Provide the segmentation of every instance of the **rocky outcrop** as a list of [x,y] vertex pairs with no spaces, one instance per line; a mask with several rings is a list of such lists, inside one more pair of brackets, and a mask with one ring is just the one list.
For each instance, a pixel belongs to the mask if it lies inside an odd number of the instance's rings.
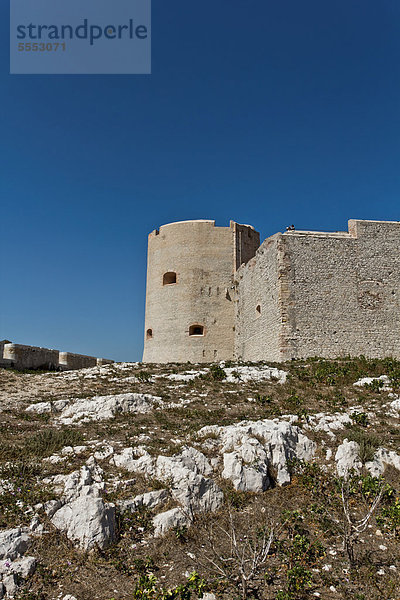
[[31,544],[31,537],[27,528],[16,528],[3,531],[0,531],[0,559],[2,559],[0,563],[0,598],[7,596],[10,598],[14,597],[17,593],[21,583],[35,572],[36,566],[36,559],[33,557],[22,557]]
[[166,534],[170,529],[177,528],[182,528],[188,526],[192,520],[181,509],[177,508],[174,508],[170,510],[159,514],[155,516],[153,520],[154,534],[155,537],[159,537]]
[[0,531],[0,559],[8,559],[13,560],[25,553],[31,543],[31,539],[28,528],[16,528],[3,531]]
[[233,383],[255,381],[273,380],[280,384],[285,383],[287,378],[287,372],[273,367],[240,366],[225,368],[222,362],[221,365],[223,367],[226,374],[225,382]]
[[360,457],[360,447],[358,443],[354,441],[350,441],[346,438],[338,448],[335,456],[336,468],[338,475],[346,478],[351,472],[358,474],[361,472],[362,464]]
[[278,485],[284,485],[290,482],[290,477],[288,461],[295,459],[310,461],[315,453],[316,444],[304,435],[298,427],[287,422],[275,420],[245,421],[235,425],[220,427],[216,425],[204,427],[198,433],[199,437],[216,436],[220,439],[219,448],[223,455],[224,465],[222,476],[231,480],[236,489],[246,491],[260,492],[266,490],[271,484],[269,473],[272,467],[275,473],[275,478]]
[[169,497],[168,491],[164,489],[161,490],[153,491],[143,494],[137,496],[132,499],[122,500],[117,502],[118,508],[123,512],[128,511],[133,512],[138,510],[142,507],[153,509],[165,502],[166,502]]
[[28,406],[26,412],[34,412],[38,414],[50,413],[54,413],[59,421],[64,424],[85,423],[92,421],[99,421],[114,418],[117,414],[126,413],[145,413],[150,411],[156,403],[160,402],[161,398],[147,394],[133,393],[127,393],[115,395],[98,396],[88,399],[64,400],[60,401],[39,403]]
[[[168,484],[170,493],[173,499],[179,503],[186,514],[191,516],[197,512],[216,511],[223,501],[223,493],[214,481],[208,477],[213,471],[204,454],[193,448],[186,448],[178,455],[169,457],[165,456],[152,457],[147,451],[141,450],[142,456],[137,458],[132,447],[111,458],[114,464],[133,472],[140,472],[149,477],[153,477]],[[163,524],[161,528],[164,532],[167,525]]]
[[375,453],[372,461],[366,462],[365,465],[366,468],[373,477],[378,477],[384,473],[386,466],[391,466],[400,471],[400,455],[393,451],[389,451],[384,448],[379,448]]
[[91,467],[85,466],[69,475],[65,480],[63,497],[60,502],[62,506],[53,512],[54,505],[51,509],[51,521],[56,528],[63,530],[72,542],[85,550],[90,550],[97,547],[104,549],[114,542],[116,538],[115,517],[115,506],[104,502],[99,493],[102,485],[99,479],[100,469],[92,460]]

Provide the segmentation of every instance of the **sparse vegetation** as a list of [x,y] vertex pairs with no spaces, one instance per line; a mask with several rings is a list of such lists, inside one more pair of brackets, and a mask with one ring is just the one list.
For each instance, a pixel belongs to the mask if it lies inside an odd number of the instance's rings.
[[[294,361],[278,367],[290,372],[285,385],[272,380],[246,382],[232,372],[234,381],[226,384],[226,368],[236,368],[236,362],[210,366],[209,373],[190,381],[173,382],[163,376],[188,371],[188,365],[136,365],[119,370],[117,364],[103,370],[99,377],[87,378],[84,372],[64,374],[21,373],[0,371],[2,421],[0,425],[0,529],[29,525],[36,511],[47,533],[35,539],[29,553],[38,559],[37,571],[17,596],[18,600],[52,600],[56,588],[81,600],[131,600],[136,597],[145,600],[197,600],[207,591],[215,593],[217,600],[303,600],[314,597],[365,600],[395,599],[400,596],[400,577],[397,568],[400,539],[400,473],[393,467],[387,468],[382,478],[373,478],[364,468],[380,447],[400,453],[400,421],[386,407],[392,400],[381,380],[375,378],[373,386],[353,387],[359,378],[387,375],[394,391],[400,387],[400,362],[392,359],[372,360],[361,357],[354,359]],[[273,488],[258,494],[236,490],[231,482],[222,478],[223,458],[218,464],[215,480],[224,493],[224,504],[214,513],[196,514],[192,525],[178,525],[163,538],[153,538],[153,515],[178,506],[170,496],[160,508],[121,512],[119,502],[158,489],[172,490],[170,483],[152,479],[144,473],[131,473],[110,463],[109,457],[96,460],[104,472],[103,500],[117,505],[117,543],[106,550],[94,549],[89,555],[79,550],[52,525],[41,505],[60,496],[42,479],[78,470],[95,451],[133,447],[135,460],[141,457],[141,446],[153,457],[170,456],[189,446],[201,451],[209,461],[216,461],[221,440],[215,430],[198,436],[198,430],[208,425],[228,426],[244,420],[280,419],[286,415],[318,444],[315,461],[290,460],[291,483],[283,488],[276,485],[276,473],[271,465],[268,472]],[[42,415],[24,412],[28,403],[133,392],[157,394],[169,405],[141,414],[119,413],[111,420],[61,426],[49,412]],[[360,474],[351,475],[347,482],[336,475],[334,455],[344,438],[359,443],[362,466]],[[350,416],[344,426],[332,432],[314,425],[318,414]],[[89,450],[80,455],[61,453],[62,448],[87,445]],[[42,460],[57,454],[61,462]],[[254,439],[263,445],[264,439],[255,432]]]

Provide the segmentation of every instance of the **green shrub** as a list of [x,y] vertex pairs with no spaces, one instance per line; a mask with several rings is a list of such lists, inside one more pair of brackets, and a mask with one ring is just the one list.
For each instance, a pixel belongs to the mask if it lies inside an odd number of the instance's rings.
[[142,371],[144,370],[140,371],[136,374],[136,378],[141,382],[145,382],[145,383],[150,381],[152,377],[152,374],[147,371]]
[[221,381],[225,379],[226,378],[226,374],[223,368],[222,368],[218,365],[211,365],[210,369],[209,370],[209,374],[210,378],[216,381]]
[[384,387],[384,383],[385,382],[380,379],[374,379],[369,383],[365,383],[364,387],[372,392],[376,393],[380,393],[383,387]]
[[200,599],[203,595],[205,583],[198,573],[194,571],[188,578],[186,582],[172,589],[168,590],[158,587],[158,583],[156,577],[151,573],[140,576],[139,580],[136,585],[133,592],[133,598],[140,600],[190,600],[192,597],[192,593],[197,594]]
[[73,446],[81,444],[84,439],[82,433],[76,429],[67,429],[58,430],[54,429],[47,429],[37,432],[26,440],[23,450],[24,450],[26,454],[37,457],[44,457],[49,456],[60,450],[65,446]]
[[369,461],[373,460],[374,455],[376,451],[382,444],[382,440],[377,436],[373,434],[370,434],[362,430],[354,428],[346,431],[346,435],[349,441],[354,441],[358,443],[360,447],[360,458],[363,464]]
[[363,412],[359,413],[355,413],[351,414],[351,417],[352,421],[358,425],[365,427],[369,424],[369,422],[367,414]]
[[400,533],[400,498],[396,498],[390,506],[382,508],[380,516],[377,517],[377,523],[381,526],[383,526],[391,531],[395,532],[398,536]]

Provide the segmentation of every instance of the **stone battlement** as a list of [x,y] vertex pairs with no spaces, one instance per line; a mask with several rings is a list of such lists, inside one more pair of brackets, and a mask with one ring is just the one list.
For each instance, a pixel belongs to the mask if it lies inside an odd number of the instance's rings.
[[115,362],[111,360],[66,352],[61,352],[57,350],[11,343],[7,339],[0,342],[0,367],[5,367],[14,368],[20,370],[26,369],[61,370],[73,370],[107,364]]

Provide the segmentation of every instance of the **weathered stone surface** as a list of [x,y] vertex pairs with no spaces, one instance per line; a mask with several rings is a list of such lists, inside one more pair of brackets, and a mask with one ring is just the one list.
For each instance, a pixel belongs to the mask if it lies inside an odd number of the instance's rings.
[[[187,466],[189,464],[187,456],[176,455],[172,457],[158,456],[156,463],[156,477],[162,481],[170,482],[171,496],[190,512],[204,512],[216,510],[221,504],[223,500],[223,494],[214,481],[203,476],[197,465],[193,460],[191,467]],[[197,462],[202,462],[198,455]]]
[[390,379],[387,375],[383,375],[379,377],[365,377],[360,379],[353,384],[355,386],[360,387],[364,387],[367,385],[369,385],[374,382],[380,382],[382,386],[381,389],[385,391],[391,391]]
[[398,398],[396,397],[389,405],[389,414],[398,418],[400,417],[400,398]]
[[262,491],[269,486],[268,471],[268,465],[271,464],[277,472],[276,480],[279,485],[284,485],[290,482],[290,476],[288,468],[288,461],[295,458],[308,461],[312,459],[317,445],[304,435],[299,428],[287,422],[276,420],[244,421],[236,425],[221,427],[215,425],[202,428],[198,433],[200,437],[211,434],[220,436],[220,451],[225,455],[233,454],[224,458],[224,475],[230,478],[239,489],[246,489],[250,491],[249,486],[255,488],[251,491]]
[[264,451],[264,458],[258,457],[257,467],[245,465],[239,453],[235,452],[223,454],[224,467],[222,473],[222,477],[226,479],[230,479],[237,490],[243,491],[262,492],[270,487],[270,481],[268,475],[268,461],[266,453]]
[[14,573],[10,572],[8,575],[4,575],[2,579],[2,582],[4,586],[6,594],[5,595],[10,598],[14,597],[18,590],[18,576]]
[[25,579],[32,575],[35,571],[37,562],[34,557],[26,556],[27,557],[20,558],[13,561],[6,561],[0,564],[0,576],[3,577],[8,574],[12,573],[24,579]]
[[[139,448],[134,449],[132,448],[126,448],[118,454],[114,454],[110,462],[118,467],[123,468],[129,471],[142,473],[149,476],[154,476],[155,470],[155,459],[146,451]],[[143,454],[138,457],[139,453]]]
[[102,486],[102,471],[94,460],[88,460],[90,467],[86,465],[79,470],[72,473],[64,479],[64,494],[61,500],[62,506],[54,511],[55,505],[51,507],[52,516],[51,520],[55,527],[66,532],[68,538],[83,549],[90,550],[97,546],[102,549],[107,547],[116,540],[115,517],[115,507],[111,504],[106,504],[100,496],[99,491]]
[[185,448],[181,454],[170,457],[160,456],[155,459],[143,450],[141,457],[137,458],[133,449],[126,449],[118,455],[114,455],[112,460],[116,465],[127,469],[133,472],[140,472],[150,477],[154,477],[169,484],[172,497],[176,500],[189,512],[209,511],[216,510],[223,501],[223,494],[215,482],[205,476],[211,473],[212,469],[205,456],[195,448]]
[[258,249],[255,257],[236,271],[236,315],[230,326],[235,328],[235,359],[249,361],[282,361],[313,356],[332,358],[349,355],[376,358],[391,357],[400,358],[400,314],[393,299],[398,297],[400,289],[398,250],[400,242],[400,222],[349,220],[348,232],[289,231],[268,237]]
[[304,430],[322,431],[328,434],[332,438],[336,437],[333,431],[342,430],[346,427],[352,424],[352,418],[346,413],[336,413],[332,414],[320,413],[312,415],[308,415],[307,422],[304,426]]
[[336,465],[336,469],[339,476],[346,477],[352,472],[359,474],[362,467],[362,463],[360,457],[360,448],[358,443],[354,441],[350,441],[346,438],[338,448],[335,457]]
[[386,466],[389,465],[395,468],[400,471],[400,455],[393,451],[389,451],[384,448],[379,448],[376,452],[372,461],[365,463],[366,468],[372,476],[377,477],[383,474]]
[[169,495],[167,490],[158,490],[136,496],[136,498],[119,501],[117,503],[121,511],[134,511],[141,507],[146,507],[152,509],[158,506],[164,502],[168,499]]
[[0,531],[0,559],[7,559],[14,560],[19,556],[24,554],[30,545],[31,541],[28,528],[17,528]]
[[169,530],[175,527],[184,527],[190,525],[190,518],[182,512],[182,509],[174,508],[170,510],[162,513],[160,513],[153,518],[154,533],[155,537],[159,537],[165,534]]
[[88,489],[83,488],[79,496],[74,500],[65,504],[62,508],[55,513],[51,520],[55,527],[66,532],[67,537],[74,543],[78,545],[85,550],[90,550],[98,546],[102,549],[106,548],[115,541],[116,537],[115,522],[115,507],[110,504],[106,504],[90,486]]
[[134,393],[123,394],[104,396],[99,396],[89,399],[80,399],[73,401],[63,409],[59,417],[60,423],[69,424],[80,422],[99,421],[113,418],[119,413],[128,413],[132,412],[143,413],[149,412],[153,407],[154,403],[161,400],[161,398],[146,394]]
[[227,377],[223,380],[230,383],[236,383],[239,381],[246,382],[253,381],[274,380],[282,384],[286,382],[287,376],[287,372],[279,369],[265,366],[260,367],[254,366],[237,366],[233,368],[229,367],[229,368],[223,367]]
[[52,403],[50,402],[41,402],[30,405],[26,408],[26,412],[32,412],[37,414],[41,414],[50,413],[52,409]]

